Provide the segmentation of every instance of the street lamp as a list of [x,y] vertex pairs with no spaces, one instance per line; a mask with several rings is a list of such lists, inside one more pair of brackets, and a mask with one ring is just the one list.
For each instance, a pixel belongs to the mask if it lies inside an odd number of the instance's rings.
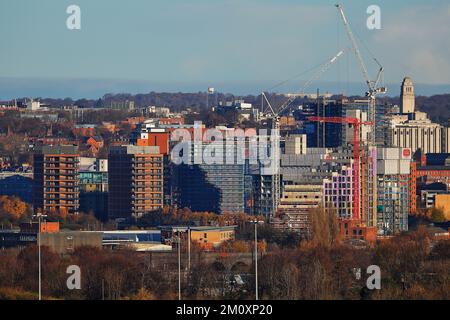
[[190,273],[191,265],[191,230],[189,225],[188,230],[188,270]]
[[257,244],[258,246],[257,239],[257,228],[258,224],[263,224],[264,222],[265,221],[261,221],[254,219],[256,220],[249,221],[254,224],[255,228],[255,245],[254,249],[255,255],[255,299],[258,300],[259,300],[258,284],[258,253]]
[[177,233],[178,259],[178,300],[181,300],[181,247],[180,230],[178,229]]
[[42,218],[48,217],[40,212],[38,212],[32,217],[38,219],[38,235],[37,233],[38,239],[38,276],[39,280],[38,289],[39,300],[42,300],[42,281],[41,262],[41,222]]

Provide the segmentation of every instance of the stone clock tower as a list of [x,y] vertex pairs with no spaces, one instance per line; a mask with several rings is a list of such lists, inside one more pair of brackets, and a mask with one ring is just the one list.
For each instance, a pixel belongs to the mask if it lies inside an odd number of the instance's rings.
[[414,86],[411,78],[407,77],[403,80],[402,84],[401,91],[400,99],[401,97],[401,108],[400,110],[402,114],[414,113],[415,111],[415,101]]

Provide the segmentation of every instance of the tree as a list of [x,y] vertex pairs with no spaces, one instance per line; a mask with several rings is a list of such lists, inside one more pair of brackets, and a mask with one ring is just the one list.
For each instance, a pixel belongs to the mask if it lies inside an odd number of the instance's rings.
[[0,250],[0,286],[7,287],[13,287],[15,284],[15,270],[17,266],[17,252],[10,250]]
[[[67,278],[65,273],[66,269],[63,265],[60,256],[53,252],[47,246],[41,246],[41,255],[43,270],[46,270],[42,274],[42,293],[45,295],[52,295],[61,294],[66,287],[65,283]],[[17,266],[16,268],[21,286],[26,290],[37,292],[38,288],[38,283],[36,275],[38,274],[38,248],[35,244],[27,247],[20,252],[17,258]]]
[[431,210],[431,220],[434,222],[446,222],[447,220],[446,216],[442,208],[433,207]]
[[5,220],[11,222],[18,222],[30,216],[31,212],[30,206],[16,197],[4,196],[0,196],[0,220]]
[[13,165],[20,165],[20,159],[28,159],[27,155],[24,158],[23,155],[29,154],[28,149],[28,145],[27,141],[24,136],[20,135],[14,134],[9,137],[0,141],[0,153],[4,156],[6,156],[10,158]]
[[144,288],[140,288],[137,293],[128,297],[131,300],[156,300],[156,299],[155,295],[151,293],[151,292]]
[[331,247],[339,243],[340,237],[336,210],[329,208],[328,209],[322,208],[318,208],[310,211],[309,215],[309,219],[311,222],[311,232],[309,244],[313,246]]

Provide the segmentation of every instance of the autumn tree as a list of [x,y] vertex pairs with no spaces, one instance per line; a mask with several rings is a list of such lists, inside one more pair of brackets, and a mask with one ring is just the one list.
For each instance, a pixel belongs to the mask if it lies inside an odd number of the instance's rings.
[[140,288],[137,293],[124,298],[124,300],[156,300],[156,296],[148,290],[144,288]]
[[[41,256],[43,269],[46,271],[42,273],[42,293],[47,296],[52,295],[60,295],[66,287],[65,283],[67,278],[65,273],[66,269],[62,263],[60,256],[53,252],[46,246],[41,246]],[[25,290],[37,292],[38,288],[38,280],[36,275],[38,274],[38,249],[36,245],[29,246],[22,250],[17,257],[17,264],[16,268],[18,276],[20,279],[20,286]]]
[[13,287],[16,283],[16,277],[15,277],[17,265],[17,250],[0,250],[0,287]]
[[421,275],[425,272],[426,264],[430,252],[431,244],[429,237],[424,227],[420,227],[418,230],[408,235],[399,236],[391,240],[385,241],[376,248],[374,259],[375,264],[379,266],[383,270],[384,278],[384,283],[392,287],[398,287],[405,295],[407,290],[414,287],[417,289],[417,285],[420,281]]
[[0,196],[0,221],[5,221],[13,223],[21,221],[31,216],[31,210],[29,206],[24,202],[17,197],[5,196]]
[[431,210],[431,220],[434,222],[438,222],[438,223],[442,222],[446,222],[447,220],[446,216],[442,208],[434,207]]
[[336,210],[332,208],[318,208],[310,211],[309,216],[310,223],[311,227],[309,245],[316,246],[331,247],[339,243],[340,237],[339,229]]

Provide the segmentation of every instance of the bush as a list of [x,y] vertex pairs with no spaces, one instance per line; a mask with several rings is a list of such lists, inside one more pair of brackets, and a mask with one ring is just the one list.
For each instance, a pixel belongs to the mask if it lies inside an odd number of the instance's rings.
[[34,292],[24,291],[20,289],[16,288],[0,288],[0,300],[37,300],[38,298],[38,294]]
[[431,220],[434,222],[446,222],[447,220],[443,210],[440,208],[438,208],[434,207],[431,212]]

